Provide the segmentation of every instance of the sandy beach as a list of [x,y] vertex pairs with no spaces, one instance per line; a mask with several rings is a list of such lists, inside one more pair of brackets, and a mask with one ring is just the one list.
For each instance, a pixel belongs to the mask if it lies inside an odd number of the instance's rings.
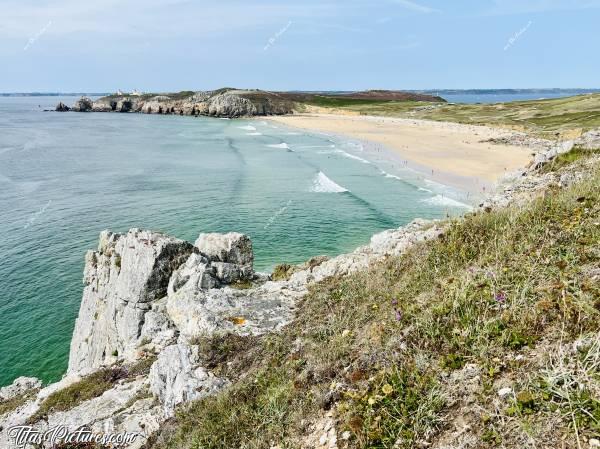
[[453,123],[382,117],[347,115],[315,114],[300,114],[291,116],[279,116],[269,117],[272,121],[296,128],[346,136],[365,142],[370,142],[367,149],[371,151],[391,151],[404,164],[421,172],[428,178],[470,192],[481,192],[494,186],[505,174],[526,166],[532,157],[530,149],[522,146],[498,145],[484,141],[493,138],[504,137],[510,135],[509,131],[489,127],[465,125]]

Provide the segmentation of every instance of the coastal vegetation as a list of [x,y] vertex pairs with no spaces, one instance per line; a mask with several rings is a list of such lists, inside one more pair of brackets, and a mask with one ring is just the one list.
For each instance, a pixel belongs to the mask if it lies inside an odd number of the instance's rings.
[[46,417],[49,413],[53,412],[69,410],[84,402],[102,395],[106,391],[113,387],[117,382],[134,380],[138,376],[143,375],[147,375],[152,364],[157,360],[155,356],[150,355],[131,365],[116,366],[102,369],[84,377],[79,381],[50,395],[41,403],[39,408],[34,415],[29,418],[29,422],[33,424]]
[[[230,388],[185,407],[147,443],[147,448],[284,448],[306,446],[306,434],[316,433],[316,442],[325,430],[317,424],[328,418],[336,422],[338,448],[415,448],[460,441],[482,447],[520,447],[581,448],[600,433],[600,169],[596,158],[588,177],[568,188],[549,187],[544,194],[525,204],[502,209],[480,210],[446,222],[445,232],[436,239],[420,243],[401,256],[391,257],[356,274],[328,279],[313,286],[297,307],[295,321],[280,332],[259,337],[219,336],[196,342],[209,359],[211,370],[234,381]],[[542,171],[575,172],[596,157],[596,152],[576,148]],[[279,275],[286,277],[291,267],[283,266]]]
[[564,98],[491,104],[462,104],[364,100],[341,100],[324,97],[305,102],[298,110],[306,110],[307,106],[315,106],[364,115],[375,115],[455,122],[466,124],[498,126],[527,132],[548,138],[573,138],[586,131],[600,126],[600,94],[588,94]]

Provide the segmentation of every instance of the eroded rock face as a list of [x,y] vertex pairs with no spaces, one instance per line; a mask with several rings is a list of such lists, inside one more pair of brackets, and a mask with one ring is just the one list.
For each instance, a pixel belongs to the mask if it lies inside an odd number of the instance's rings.
[[[194,245],[200,252],[208,257],[210,261],[238,265],[243,269],[252,270],[253,264],[253,254],[252,243],[248,236],[238,233],[226,233],[228,234],[206,233],[200,234]],[[221,271],[227,269],[221,267]]]
[[177,405],[213,394],[228,384],[226,380],[216,377],[200,365],[200,358],[198,354],[198,347],[181,344],[176,344],[165,348],[160,354],[157,361],[152,365],[149,377],[149,389],[159,400],[164,407],[164,411],[167,416],[172,416]]
[[27,392],[28,391],[40,388],[42,384],[41,380],[33,377],[18,377],[11,385],[4,387],[0,388],[0,401],[5,401],[13,398]]
[[75,102],[71,109],[76,112],[87,112],[92,111],[93,106],[93,102],[90,98],[86,97],[81,97],[80,99]]
[[[123,236],[105,231],[101,235],[98,250],[87,254],[84,275],[85,285],[81,307],[71,344],[69,364],[69,372],[77,372],[97,368],[103,365],[112,363],[118,359],[132,360],[136,358],[136,348],[140,345],[147,313],[153,310],[153,303],[166,296],[169,280],[172,274],[189,256],[193,250],[192,244],[157,233],[133,229]],[[154,323],[162,321],[151,314]],[[146,338],[152,338],[150,334],[146,333]]]
[[172,95],[139,96],[127,95],[113,95],[100,98],[93,102],[87,98],[83,98],[77,101],[73,107],[73,111],[84,112],[90,111],[103,112],[138,112],[156,114],[201,115],[223,117],[236,117],[260,115],[276,115],[292,113],[293,109],[293,103],[277,94],[268,92],[252,90],[222,89],[216,91],[180,93]]

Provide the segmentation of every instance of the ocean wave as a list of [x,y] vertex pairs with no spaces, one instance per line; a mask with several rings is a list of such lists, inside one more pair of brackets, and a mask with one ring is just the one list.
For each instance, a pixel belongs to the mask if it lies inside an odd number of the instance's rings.
[[312,192],[325,193],[336,193],[349,192],[349,190],[339,185],[325,175],[323,172],[319,171],[315,177],[313,181],[313,186],[311,189]]
[[427,189],[422,187],[418,187],[418,190],[421,191],[429,193],[433,193],[432,190]]
[[263,135],[262,133],[258,132],[253,132],[249,133],[246,133],[246,135],[251,136],[258,136]]
[[358,156],[348,153],[343,150],[337,150],[335,151],[345,157],[352,159],[357,160],[365,164],[371,164],[371,162]]
[[456,207],[465,208],[471,210],[474,208],[469,205],[453,199],[439,194],[431,198],[421,200],[421,202],[426,203],[431,205],[440,206]]
[[256,128],[253,126],[249,125],[246,125],[238,127],[240,129],[250,131],[256,131]]
[[289,145],[288,144],[284,142],[285,143],[276,144],[274,144],[266,145],[271,148],[286,149],[290,149]]
[[386,178],[395,179],[400,181],[404,181],[402,178],[396,175],[393,175],[383,170],[380,170],[381,175],[382,175]]

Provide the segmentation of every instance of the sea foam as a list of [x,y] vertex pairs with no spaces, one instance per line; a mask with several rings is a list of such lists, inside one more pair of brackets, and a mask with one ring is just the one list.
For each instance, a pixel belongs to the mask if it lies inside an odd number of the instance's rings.
[[243,125],[245,126],[240,126],[239,129],[250,131],[256,131],[256,128],[254,126],[248,125]]
[[311,191],[315,192],[324,193],[337,193],[348,192],[349,190],[339,185],[329,178],[322,172],[320,171],[315,177],[313,181],[313,186]]
[[367,160],[360,157],[347,152],[343,150],[337,150],[335,151],[345,157],[352,159],[357,160],[365,164],[370,164],[370,161]]
[[289,145],[286,143],[282,143],[278,144],[274,144],[266,145],[271,148],[286,149],[290,149]]

